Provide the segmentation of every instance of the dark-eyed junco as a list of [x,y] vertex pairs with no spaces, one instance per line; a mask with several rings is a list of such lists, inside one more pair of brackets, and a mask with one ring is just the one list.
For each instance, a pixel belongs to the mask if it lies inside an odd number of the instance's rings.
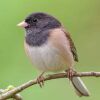
[[61,23],[55,18],[52,16],[45,13],[39,12],[35,13],[33,13],[26,17],[24,21],[18,24],[18,26],[24,27],[26,32],[25,34],[25,38],[24,45],[26,53],[36,68],[40,70],[42,74],[39,76],[38,80],[39,82],[39,78],[42,78],[43,73],[46,72],[50,71],[53,72],[63,71],[67,71],[67,74],[70,79],[71,77],[71,81],[73,85],[78,96],[89,96],[89,94],[88,90],[82,81],[79,77],[72,77],[73,71],[73,69],[75,61],[78,61],[78,57],[77,54],[76,49],[72,40],[69,33],[65,30]]

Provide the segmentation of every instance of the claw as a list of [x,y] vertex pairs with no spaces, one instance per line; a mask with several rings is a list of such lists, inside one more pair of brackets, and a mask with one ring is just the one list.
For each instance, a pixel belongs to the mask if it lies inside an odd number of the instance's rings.
[[42,76],[40,76],[37,78],[37,82],[41,88],[44,86],[44,77]]
[[44,86],[44,79],[43,75],[44,71],[38,78],[37,76],[37,82],[41,88]]
[[70,80],[71,80],[74,74],[75,73],[76,73],[72,68],[68,68],[70,69],[66,70],[67,74],[67,76],[69,79]]

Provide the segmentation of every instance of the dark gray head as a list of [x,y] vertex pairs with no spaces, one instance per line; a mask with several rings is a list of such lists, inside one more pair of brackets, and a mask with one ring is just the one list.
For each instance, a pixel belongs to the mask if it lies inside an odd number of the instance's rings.
[[41,12],[37,13],[33,13],[31,14],[27,17],[26,17],[24,21],[17,25],[20,26],[21,26],[25,28],[26,32],[26,42],[30,45],[35,46],[39,46],[43,44],[45,41],[46,43],[46,41],[49,36],[49,30],[61,27],[61,23],[55,18],[54,17],[49,15],[45,13],[40,13]]
[[[53,16],[47,15],[49,14],[38,12],[40,13],[33,13],[29,15],[29,16],[25,18],[25,22],[23,27],[27,30],[30,29],[37,29],[35,28],[41,29],[41,30],[45,28],[46,29],[48,29],[57,28],[61,26],[60,22],[55,18]],[[20,25],[20,24],[19,23],[19,25]]]

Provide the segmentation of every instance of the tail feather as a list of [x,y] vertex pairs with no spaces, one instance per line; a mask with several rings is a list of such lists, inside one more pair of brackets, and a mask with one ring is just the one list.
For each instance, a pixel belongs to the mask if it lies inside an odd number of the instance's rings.
[[76,94],[80,97],[83,96],[89,96],[90,94],[88,90],[82,80],[78,77],[73,77],[71,81],[73,86],[74,86]]

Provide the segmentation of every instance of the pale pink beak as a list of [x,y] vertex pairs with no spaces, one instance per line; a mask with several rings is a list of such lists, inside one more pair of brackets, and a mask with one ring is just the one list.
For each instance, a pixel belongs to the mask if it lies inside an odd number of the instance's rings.
[[24,28],[28,26],[28,25],[29,24],[24,21],[22,21],[22,22],[17,25],[17,26],[22,27]]

